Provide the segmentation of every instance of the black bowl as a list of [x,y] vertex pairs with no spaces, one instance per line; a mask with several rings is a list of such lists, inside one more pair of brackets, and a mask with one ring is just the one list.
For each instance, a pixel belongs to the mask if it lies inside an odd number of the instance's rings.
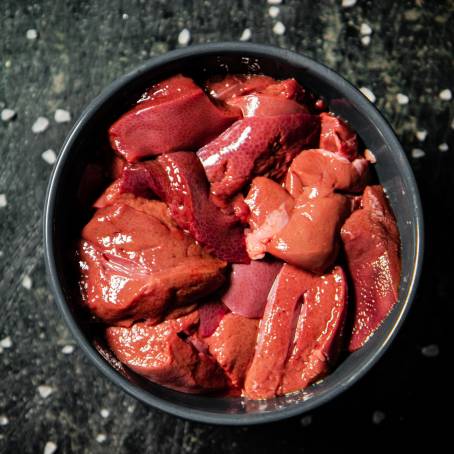
[[[217,43],[190,47],[174,51],[153,59],[113,83],[87,107],[69,134],[62,148],[48,187],[44,215],[44,240],[46,265],[51,286],[62,315],[81,348],[103,374],[130,394],[145,403],[178,416],[198,421],[217,424],[246,425],[274,421],[300,414],[314,408],[338,395],[365,374],[388,348],[401,326],[415,294],[422,263],[423,237],[423,218],[418,190],[411,169],[403,151],[391,128],[374,106],[355,88],[335,72],[308,58],[289,51],[264,45],[233,43]],[[350,355],[322,382],[298,393],[262,401],[254,401],[237,398],[196,396],[173,391],[131,375],[127,377],[93,345],[93,327],[84,317],[77,304],[76,278],[70,260],[72,246],[87,218],[81,199],[80,181],[87,176],[87,167],[100,147],[107,128],[151,83],[181,72],[197,79],[220,73],[264,73],[280,79],[294,77],[305,87],[324,97],[331,111],[346,119],[360,136],[366,147],[372,150],[377,159],[376,170],[379,182],[385,187],[398,222],[402,243],[402,273],[398,303],[383,324],[363,348]]]

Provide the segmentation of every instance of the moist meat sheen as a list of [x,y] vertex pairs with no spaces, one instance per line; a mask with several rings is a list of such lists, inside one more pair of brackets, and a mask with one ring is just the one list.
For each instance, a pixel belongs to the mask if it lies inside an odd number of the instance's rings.
[[81,316],[88,318],[87,326],[99,325],[92,339],[113,366],[131,380],[136,374],[159,385],[182,392],[262,400],[300,391],[323,380],[345,355],[361,348],[382,324],[398,300],[401,267],[399,229],[382,187],[374,181],[372,151],[364,149],[353,127],[327,109],[327,103],[304,88],[295,78],[280,80],[261,74],[227,74],[201,81],[179,74],[161,81],[153,81],[140,99],[134,100],[106,131],[109,141],[108,153],[88,164],[80,182],[78,203],[86,208],[83,218],[88,220],[80,232],[74,252],[81,298]]

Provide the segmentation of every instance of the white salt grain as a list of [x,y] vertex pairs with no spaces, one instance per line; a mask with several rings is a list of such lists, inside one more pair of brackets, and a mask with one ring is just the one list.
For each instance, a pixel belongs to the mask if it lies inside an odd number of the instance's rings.
[[66,355],[72,354],[74,351],[74,346],[72,345],[67,345],[62,348],[61,352]]
[[102,443],[106,441],[107,438],[105,434],[101,433],[96,436],[96,440],[98,443]]
[[108,418],[110,414],[110,411],[107,409],[101,409],[100,414],[103,418]]
[[191,39],[191,34],[189,30],[185,28],[186,29],[181,30],[181,31],[178,36],[178,43],[182,46],[187,46],[189,43]]
[[5,349],[8,349],[12,347],[12,341],[10,336],[8,336],[6,337],[0,341],[0,346]]
[[251,30],[248,28],[247,28],[243,30],[242,34],[239,39],[241,40],[239,41],[246,41],[250,40],[251,36]]
[[7,206],[7,199],[5,194],[0,194],[0,208],[3,208]]
[[71,120],[71,116],[69,111],[62,109],[58,109],[55,111],[54,118],[57,123],[63,123],[68,122]]
[[368,46],[369,45],[371,41],[371,38],[368,34],[367,36],[363,36],[361,39],[361,43],[365,46]]
[[4,415],[0,415],[0,426],[4,426],[8,425],[9,421],[8,417]]
[[41,154],[42,159],[46,162],[51,165],[55,163],[57,158],[56,154],[52,149],[48,149]]
[[7,108],[6,108],[2,110],[0,116],[1,116],[1,120],[5,122],[11,121],[16,116],[16,112],[14,110]]
[[48,441],[45,446],[44,449],[43,454],[53,454],[55,453],[57,449],[57,445],[53,442],[52,441]]
[[38,117],[37,119],[32,126],[32,132],[37,134],[40,133],[44,132],[48,127],[49,125],[49,121],[47,118],[43,117]]
[[47,385],[41,385],[39,386],[38,387],[38,391],[40,395],[43,399],[45,399],[50,396],[53,392],[54,391],[53,388]]
[[443,143],[439,145],[438,146],[438,150],[442,152],[445,152],[449,150],[449,147],[447,143]]
[[356,4],[356,0],[342,0],[342,2],[341,6],[345,8],[351,7],[355,5]]
[[271,6],[268,10],[268,13],[270,17],[275,18],[280,14],[280,10],[279,7],[275,6]]
[[372,33],[372,28],[366,23],[362,23],[360,27],[360,31],[361,35],[371,35]]
[[439,94],[439,98],[444,101],[450,101],[452,98],[452,93],[450,89],[443,89]]
[[416,159],[421,158],[425,156],[425,152],[421,149],[417,148],[413,149],[412,149],[411,153],[412,157]]
[[422,355],[428,358],[433,358],[438,356],[439,354],[439,349],[438,345],[434,344],[430,344],[422,348],[421,351]]
[[284,34],[286,30],[285,26],[282,22],[278,21],[274,26],[273,28],[273,32],[277,35],[284,35]]
[[36,29],[30,29],[26,31],[26,38],[30,40],[36,40],[38,37],[38,33]]
[[416,131],[416,136],[418,140],[418,141],[422,142],[425,141],[426,138],[428,133],[426,130],[422,130],[420,131]]
[[125,12],[122,16],[123,21],[124,20],[127,20],[129,17],[130,16],[126,13]]
[[29,275],[25,275],[23,278],[21,283],[24,288],[28,290],[30,290],[32,287],[32,280],[30,276]]
[[379,424],[383,422],[385,420],[386,416],[384,412],[377,410],[378,411],[374,411],[372,415],[372,422],[375,424]]
[[267,3],[271,5],[278,5],[282,3],[282,0],[267,0]]
[[400,93],[399,92],[396,96],[396,101],[397,99],[398,104],[403,105],[405,105],[409,103],[409,98],[407,95]]
[[365,87],[361,87],[360,90],[369,100],[369,101],[373,103],[376,101],[376,97],[372,91],[369,88]]

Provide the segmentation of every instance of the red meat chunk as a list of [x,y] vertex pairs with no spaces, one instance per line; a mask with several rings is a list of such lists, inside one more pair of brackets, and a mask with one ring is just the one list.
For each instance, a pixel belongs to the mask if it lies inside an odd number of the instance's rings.
[[358,156],[358,142],[356,133],[342,120],[333,114],[324,112],[320,114],[321,124],[320,142],[319,147],[320,148],[337,153],[346,158],[352,161]]
[[362,201],[362,208],[356,211],[347,219],[341,231],[348,266],[352,279],[355,302],[353,334],[349,346],[349,351],[354,351],[360,348],[364,344],[380,325],[397,302],[401,270],[399,233],[396,223],[381,186],[369,186],[365,189]]
[[110,327],[106,329],[106,338],[110,347],[120,361],[131,369],[149,380],[169,388],[188,393],[199,393],[223,389],[228,385],[227,377],[217,363],[207,354],[199,351],[185,338],[194,328],[198,320],[197,311],[186,316],[173,320],[168,320],[155,326],[151,326],[146,323],[137,323],[130,328],[120,327]]
[[281,115],[245,118],[236,122],[219,136],[199,150],[197,154],[203,165],[211,185],[211,192],[218,197],[229,198],[238,192],[257,175],[263,175],[278,179],[283,177],[291,161],[303,148],[310,145],[318,135],[318,116],[301,113]]
[[129,201],[123,198],[121,203],[115,203],[97,211],[91,221],[84,227],[79,251],[80,269],[82,274],[81,285],[84,301],[93,313],[106,322],[127,325],[136,320],[147,318],[150,323],[157,323],[165,317],[173,317],[192,310],[196,301],[220,287],[225,282],[224,271],[226,263],[209,255],[186,234],[179,230],[170,217],[166,206],[161,202],[130,197]]
[[227,101],[233,98],[261,90],[270,85],[276,83],[274,79],[270,77],[262,75],[228,75],[220,79],[217,77],[206,82],[206,87],[210,95],[217,100],[222,101]]
[[181,75],[177,75],[152,86],[138,104],[128,112],[120,117],[109,129],[109,135],[111,146],[130,163],[151,156],[178,150],[195,150],[207,143],[219,134],[238,118],[236,114],[222,109],[214,105],[200,87],[195,84],[192,80]]
[[315,187],[321,192],[331,192],[335,190],[347,192],[362,192],[365,186],[368,173],[368,161],[361,157],[350,161],[339,154],[330,152],[322,149],[315,149],[302,151],[293,161],[286,176],[285,185],[288,192],[294,197],[298,196],[302,191],[304,187]]

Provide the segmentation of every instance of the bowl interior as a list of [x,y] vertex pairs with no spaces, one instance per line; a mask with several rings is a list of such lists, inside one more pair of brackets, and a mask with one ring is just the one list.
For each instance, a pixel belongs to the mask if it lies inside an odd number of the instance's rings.
[[[422,218],[418,193],[409,165],[391,129],[372,105],[353,87],[329,69],[306,58],[280,49],[247,44],[224,44],[199,46],[171,53],[155,59],[113,84],[90,105],[73,129],[64,145],[50,183],[45,215],[46,257],[51,282],[61,310],[72,331],[85,351],[103,372],[127,391],[147,403],[180,416],[211,423],[240,424],[260,423],[301,413],[333,397],[361,376],[374,363],[387,347],[402,321],[414,292],[421,258],[421,238]],[[250,401],[239,398],[205,397],[179,393],[145,381],[133,375],[127,378],[93,348],[93,329],[78,309],[78,295],[74,270],[72,248],[82,226],[88,219],[87,206],[99,190],[100,179],[93,162],[99,161],[100,151],[106,147],[106,133],[109,126],[121,114],[154,82],[179,72],[197,79],[203,79],[214,74],[231,73],[263,73],[280,79],[294,77],[303,85],[326,100],[331,111],[344,117],[358,133],[367,148],[371,149],[377,158],[376,170],[380,183],[385,187],[398,222],[402,243],[402,272],[399,301],[390,315],[364,348],[348,356],[326,379],[304,391],[265,401]],[[94,192],[86,194],[87,186]]]

